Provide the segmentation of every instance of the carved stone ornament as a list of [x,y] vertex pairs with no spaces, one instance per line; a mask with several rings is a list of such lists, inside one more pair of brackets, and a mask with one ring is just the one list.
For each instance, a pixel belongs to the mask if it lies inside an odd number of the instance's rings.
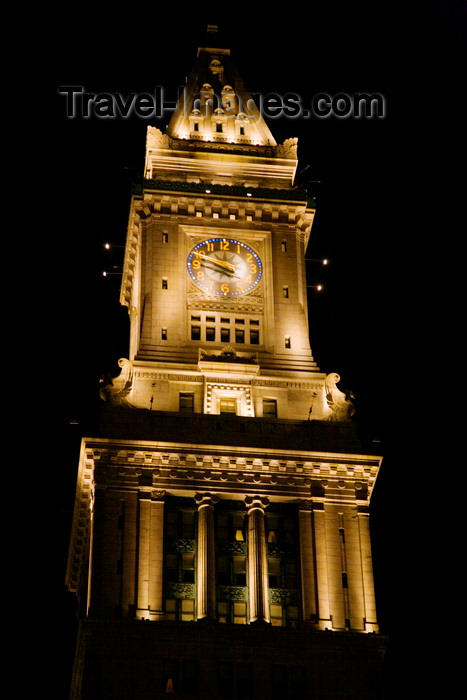
[[317,394],[312,405],[310,420],[316,420],[345,422],[349,422],[355,411],[354,400],[354,396],[352,392],[348,391],[344,393],[337,388],[337,384],[340,380],[340,376],[336,373],[332,373],[327,376],[323,385]]
[[285,140],[282,144],[278,144],[275,149],[276,157],[282,158],[293,159],[297,159],[298,138],[294,137]]
[[170,148],[170,139],[168,135],[164,134],[157,128],[152,126],[148,126],[147,131],[146,145],[147,149],[166,149]]
[[124,406],[133,407],[128,398],[133,386],[133,366],[130,360],[122,358],[118,363],[122,370],[120,375],[112,378],[110,374],[105,374],[100,380],[100,396],[106,403],[117,406]]

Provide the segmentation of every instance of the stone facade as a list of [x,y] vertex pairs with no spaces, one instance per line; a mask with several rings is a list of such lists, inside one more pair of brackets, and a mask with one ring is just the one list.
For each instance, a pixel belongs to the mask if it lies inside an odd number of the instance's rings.
[[[69,589],[77,594],[81,621],[71,699],[177,697],[192,698],[380,698],[379,673],[384,640],[378,635],[369,532],[369,502],[382,457],[364,453],[352,422],[353,400],[338,389],[339,377],[320,372],[309,346],[305,253],[315,212],[314,203],[294,186],[298,147],[294,138],[278,146],[258,113],[253,122],[239,109],[249,98],[226,49],[201,48],[185,94],[165,134],[150,126],[147,135],[145,177],[132,198],[120,300],[130,314],[129,357],[120,359],[121,375],[102,378],[103,409],[99,431],[83,437],[67,576]],[[212,91],[220,93],[222,107],[208,107]]]

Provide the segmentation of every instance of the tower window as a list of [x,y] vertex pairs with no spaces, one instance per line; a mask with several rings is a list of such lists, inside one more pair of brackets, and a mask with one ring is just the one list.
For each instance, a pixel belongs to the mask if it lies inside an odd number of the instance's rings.
[[281,251],[285,253],[286,251],[287,253],[287,241],[283,240],[281,243]]
[[220,332],[221,336],[221,342],[225,343],[229,343],[230,341],[230,329],[228,328],[221,328]]
[[162,289],[168,289],[168,282],[167,278],[162,278]]
[[284,298],[288,298],[289,296],[289,290],[288,286],[283,286],[283,296]]
[[162,242],[164,243],[168,243],[168,234],[167,232],[163,232],[162,235]]
[[191,326],[191,340],[198,341],[201,339],[201,330],[200,326]]
[[276,418],[277,416],[277,403],[276,399],[267,398],[263,400],[263,417]]
[[195,122],[193,126],[195,132],[198,132],[199,130],[199,123],[197,122]]
[[214,342],[216,338],[215,339],[216,334],[215,331],[216,331],[215,327],[206,327],[206,341],[213,342]]
[[194,394],[190,392],[180,392],[179,397],[179,411],[186,413],[194,413]]
[[239,130],[240,134],[241,135],[245,135],[245,128],[242,126],[241,125]]
[[167,340],[168,336],[167,328],[163,327],[162,329],[161,327],[161,340]]
[[221,398],[220,403],[219,410],[220,408],[220,413],[231,413],[236,414],[236,398]]
[[235,331],[235,342],[238,343],[244,343],[245,341],[245,333],[243,329],[236,328]]
[[223,131],[223,124],[221,123],[216,123],[216,132],[218,133],[222,133]]
[[254,329],[250,329],[250,344],[259,344],[259,330]]
[[285,348],[291,348],[291,341],[290,336],[285,336],[284,341]]

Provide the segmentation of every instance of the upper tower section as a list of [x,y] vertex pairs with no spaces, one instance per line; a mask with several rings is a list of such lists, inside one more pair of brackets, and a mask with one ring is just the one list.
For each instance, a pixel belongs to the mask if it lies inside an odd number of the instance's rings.
[[[289,139],[283,144],[277,144],[261,113],[230,58],[230,49],[206,46],[199,48],[196,61],[190,74],[165,134],[155,128],[148,128],[146,151],[145,174],[146,179],[183,181],[210,184],[223,184],[282,189],[292,187],[297,165],[297,139]],[[216,34],[210,33],[215,45]]]

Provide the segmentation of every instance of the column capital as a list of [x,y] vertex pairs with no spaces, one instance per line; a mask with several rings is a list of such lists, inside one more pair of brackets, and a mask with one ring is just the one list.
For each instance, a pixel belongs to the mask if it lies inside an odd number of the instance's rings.
[[215,505],[219,502],[219,498],[217,494],[205,493],[195,493],[194,499],[199,508],[205,506],[209,506],[213,507]]
[[245,496],[244,502],[248,512],[257,509],[263,511],[269,506],[270,502],[267,497],[261,497],[258,495],[253,496]]

